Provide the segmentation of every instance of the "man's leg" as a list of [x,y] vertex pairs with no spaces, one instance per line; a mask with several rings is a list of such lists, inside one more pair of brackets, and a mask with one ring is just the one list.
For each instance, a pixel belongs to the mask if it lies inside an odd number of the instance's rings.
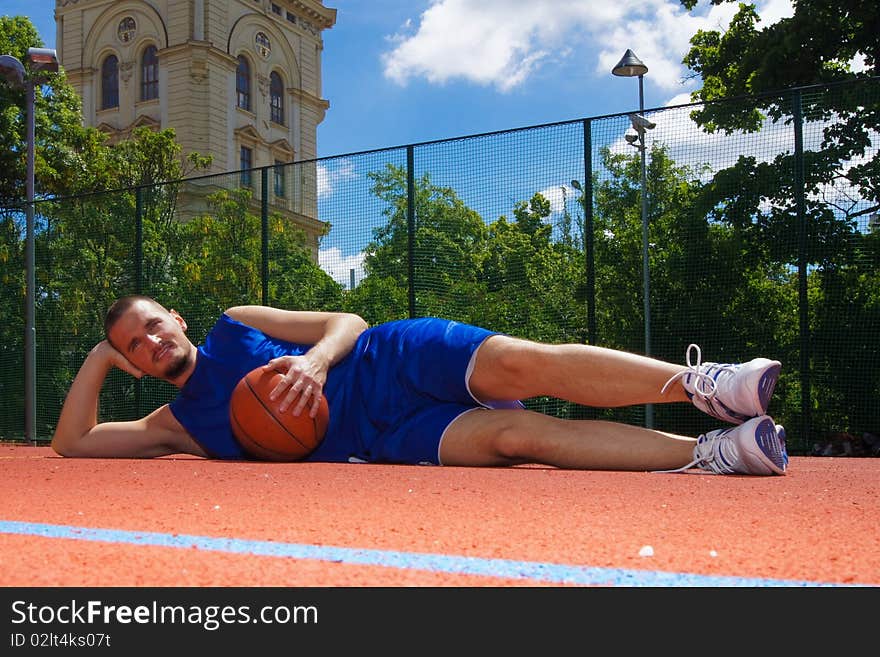
[[565,420],[526,410],[495,410],[478,409],[459,415],[446,430],[440,446],[440,460],[443,465],[458,466],[507,466],[528,463],[534,463],[569,469],[647,471],[679,468],[691,462],[696,440],[676,435],[624,424],[597,420]]
[[525,399],[542,395],[557,397],[584,405],[603,408],[689,400],[679,380],[669,387],[664,395],[660,392],[667,380],[687,368],[639,355],[595,346],[575,344],[549,345],[501,335],[495,335],[486,339],[477,352],[469,384],[472,393],[480,400],[507,399]]

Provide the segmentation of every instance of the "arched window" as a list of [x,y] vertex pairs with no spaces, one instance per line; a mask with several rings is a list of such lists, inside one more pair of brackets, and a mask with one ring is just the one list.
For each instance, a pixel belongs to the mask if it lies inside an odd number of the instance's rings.
[[159,97],[159,59],[156,55],[156,46],[147,46],[141,59],[141,100],[151,100]]
[[285,125],[284,114],[284,86],[280,75],[276,72],[270,73],[270,85],[271,121],[281,125]]
[[104,59],[101,66],[101,109],[106,109],[118,107],[119,103],[118,57],[111,54]]
[[238,63],[236,75],[237,107],[250,111],[251,108],[250,95],[251,75],[249,62],[242,54],[238,58]]
[[141,66],[141,90],[140,99],[143,101],[158,98],[158,63],[157,50],[155,46],[151,45],[143,51]]

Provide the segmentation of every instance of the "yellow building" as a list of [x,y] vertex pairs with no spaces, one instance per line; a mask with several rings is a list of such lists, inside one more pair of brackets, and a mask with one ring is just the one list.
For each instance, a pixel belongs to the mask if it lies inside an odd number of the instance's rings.
[[[84,123],[106,132],[113,141],[129,136],[135,127],[173,128],[185,154],[193,151],[213,157],[212,174],[269,166],[269,210],[288,216],[305,228],[315,257],[323,225],[317,218],[317,179],[313,160],[317,157],[316,132],[330,104],[321,97],[322,32],[335,24],[337,10],[323,6],[322,0],[56,0],[57,52],[68,79],[81,96]],[[180,203],[184,216],[204,211],[204,193],[233,182],[230,178],[214,177],[191,183]],[[260,172],[238,176],[234,182],[248,184],[254,189],[255,202],[260,202]],[[274,168],[275,164],[306,162],[303,166]]]

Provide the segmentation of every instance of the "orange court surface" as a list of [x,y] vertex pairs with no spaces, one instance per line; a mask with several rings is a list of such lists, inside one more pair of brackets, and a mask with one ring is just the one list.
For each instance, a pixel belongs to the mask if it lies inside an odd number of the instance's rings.
[[544,467],[476,468],[350,464],[221,462],[180,455],[151,460],[69,459],[58,457],[49,447],[1,444],[0,455],[0,585],[8,587],[355,587],[738,586],[877,586],[880,582],[880,458],[792,457],[786,477],[719,476],[697,471],[679,474],[558,470]]

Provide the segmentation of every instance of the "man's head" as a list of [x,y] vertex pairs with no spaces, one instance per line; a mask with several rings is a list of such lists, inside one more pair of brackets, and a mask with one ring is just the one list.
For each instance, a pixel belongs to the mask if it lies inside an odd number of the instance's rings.
[[108,342],[128,360],[144,373],[179,385],[182,375],[187,374],[195,362],[196,349],[185,335],[187,324],[176,311],[167,309],[150,297],[139,295],[131,295],[119,299],[112,304],[105,317],[104,328]]

